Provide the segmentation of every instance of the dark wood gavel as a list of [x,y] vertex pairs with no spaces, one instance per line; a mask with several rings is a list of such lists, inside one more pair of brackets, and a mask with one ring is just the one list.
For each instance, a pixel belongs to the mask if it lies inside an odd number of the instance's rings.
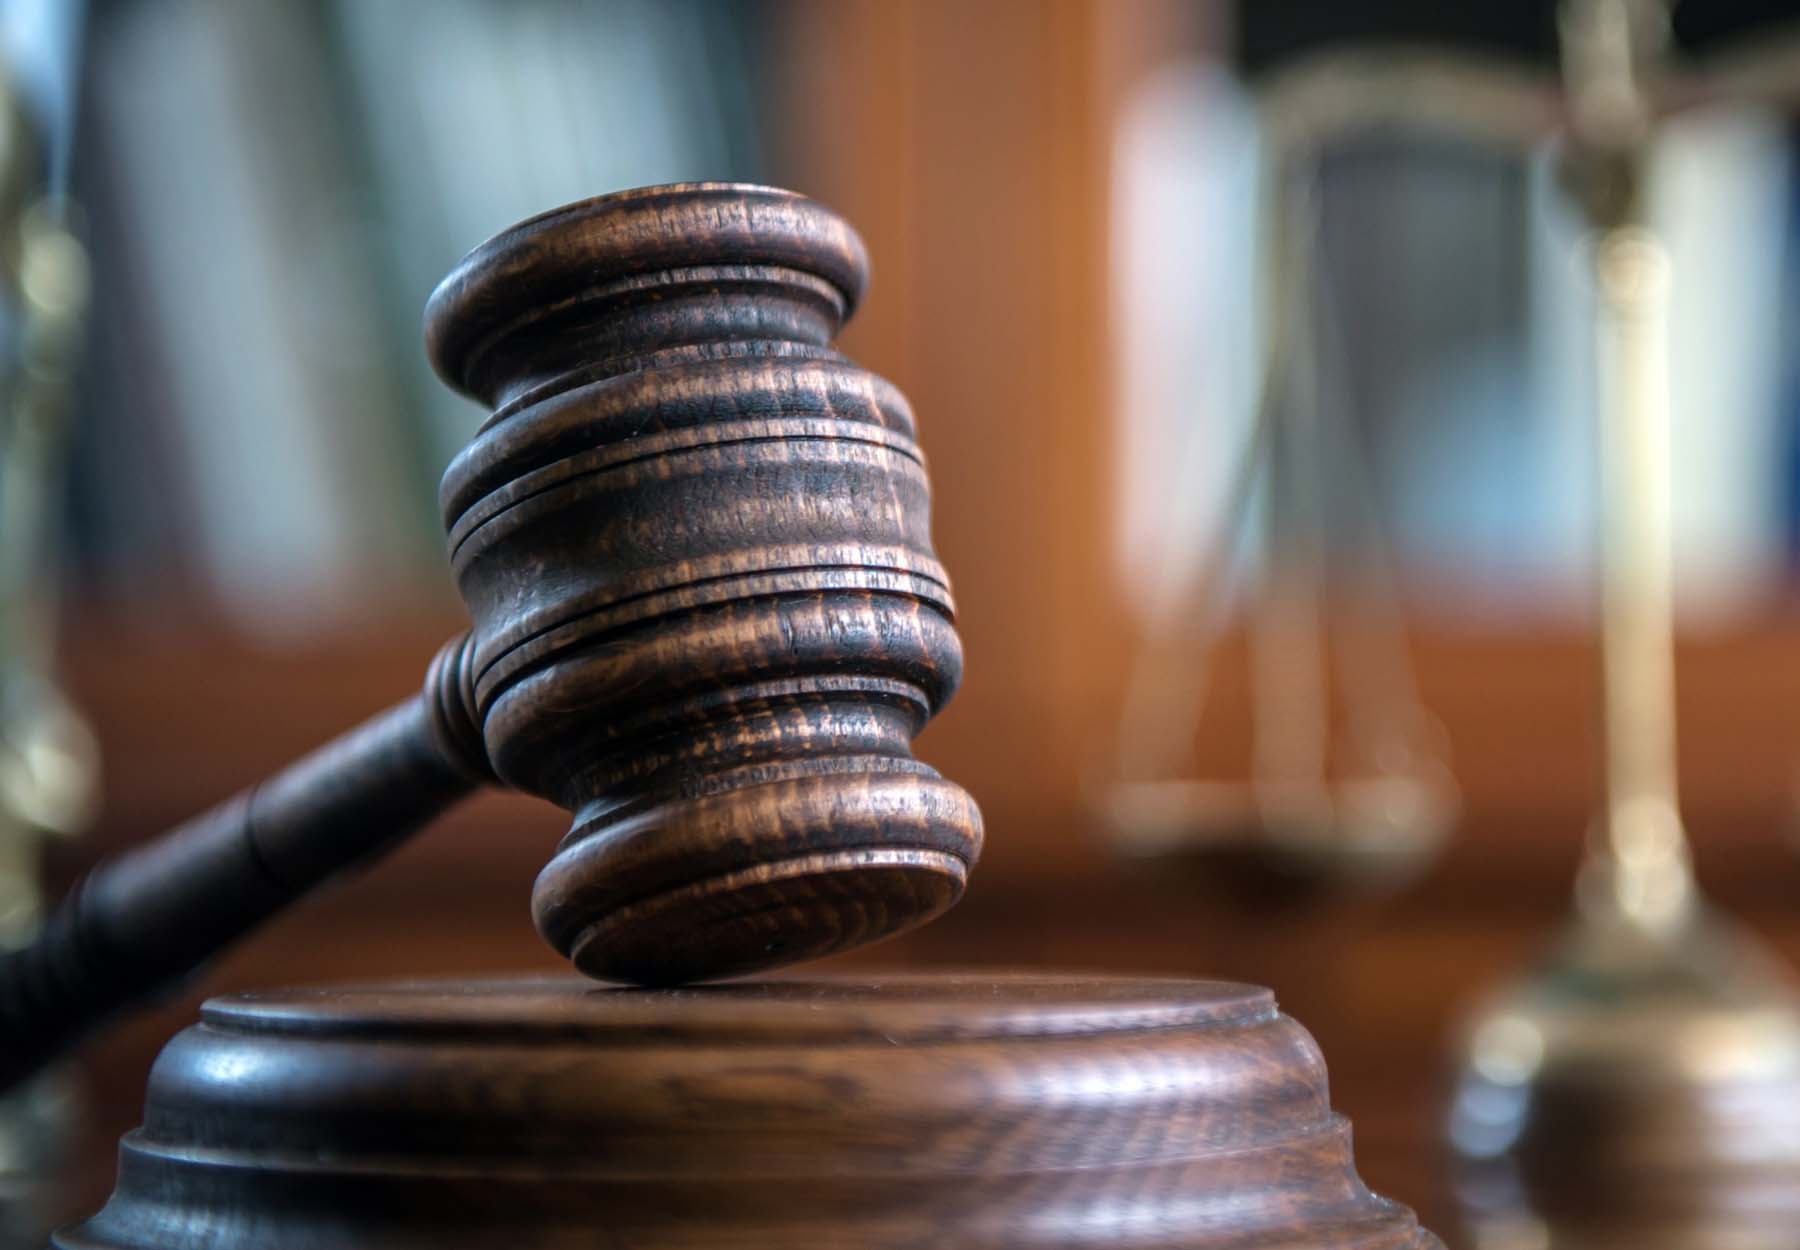
[[394,846],[485,780],[496,779],[569,809],[575,822],[536,882],[532,911],[541,934],[587,975],[655,986],[739,975],[867,942],[927,921],[957,900],[981,845],[980,815],[967,793],[912,757],[911,739],[953,693],[962,667],[948,584],[929,542],[929,486],[906,400],[830,346],[867,283],[867,255],[852,228],[817,202],[754,185],[694,184],[633,191],[575,204],[526,221],[471,252],[429,299],[426,346],[441,377],[494,412],[445,474],[441,494],[453,570],[474,627],[438,653],[421,693],[171,833],[96,869],[54,914],[36,944],[0,959],[0,1082],[15,1083],[109,1015],[166,987],[317,884]]

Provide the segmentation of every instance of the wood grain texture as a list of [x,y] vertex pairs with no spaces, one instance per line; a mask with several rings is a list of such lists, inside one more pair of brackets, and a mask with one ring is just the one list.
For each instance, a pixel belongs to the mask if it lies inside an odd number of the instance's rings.
[[460,680],[469,640],[465,634],[445,645],[429,668],[426,689],[162,836],[94,869],[57,907],[32,943],[0,956],[0,1090],[10,1089],[116,1014],[164,993],[224,948],[327,880],[389,851],[490,776],[479,740],[471,737]]
[[444,476],[442,498],[455,578],[475,623],[471,695],[495,769],[504,780],[575,812],[576,824],[538,880],[532,904],[541,933],[594,977],[658,984],[728,976],[828,953],[918,925],[955,902],[980,849],[981,819],[967,793],[912,757],[911,739],[952,694],[962,669],[947,578],[930,545],[930,490],[906,399],[830,346],[867,280],[863,245],[844,220],[807,198],[766,187],[699,184],[625,191],[528,220],[472,252],[431,297],[426,319],[428,349],[441,376],[496,411]]
[[1263,990],[1220,982],[969,974],[771,982],[675,991],[606,990],[571,978],[406,984],[240,996],[216,1001],[166,1049],[153,1074],[144,1125],[122,1145],[119,1190],[100,1215],[57,1236],[61,1250],[172,1250],[340,1247],[695,1247],[828,1245],[863,1250],[909,1247],[1346,1247],[1424,1250],[1437,1244],[1404,1209],[1372,1196],[1354,1173],[1347,1124],[1330,1110],[1318,1048]]

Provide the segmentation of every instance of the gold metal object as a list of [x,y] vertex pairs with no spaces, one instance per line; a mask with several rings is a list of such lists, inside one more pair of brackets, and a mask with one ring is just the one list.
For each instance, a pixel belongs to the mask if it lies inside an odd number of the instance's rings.
[[51,206],[39,201],[19,214],[11,285],[17,336],[10,375],[5,379],[3,441],[0,445],[0,945],[23,944],[37,928],[42,902],[38,881],[40,844],[46,836],[73,834],[87,823],[97,788],[98,750],[91,731],[54,682],[54,526],[73,366],[87,300],[88,274],[85,249]]
[[98,751],[91,732],[53,679],[55,614],[54,529],[73,366],[87,300],[88,274],[85,249],[52,206],[40,201],[20,210],[8,252],[14,331],[11,367],[5,378],[0,440],[0,944],[22,944],[36,929],[42,899],[38,887],[38,849],[44,837],[74,833],[87,823],[96,789]]
[[[74,375],[88,305],[88,260],[66,202],[46,202],[36,139],[10,79],[0,74],[0,948],[25,944],[37,929],[41,913],[40,860],[44,839],[75,833],[87,823],[97,791],[98,753],[92,731],[54,681],[57,526]],[[41,1245],[59,1211],[59,1173],[78,1114],[77,1093],[68,1074],[50,1072],[0,1098],[0,1245]]]
[[1526,978],[1498,994],[1468,1028],[1466,1065],[1450,1127],[1477,1245],[1484,1250],[1547,1250],[1610,1246],[1757,1249],[1791,1246],[1800,1200],[1800,1006],[1787,974],[1750,937],[1705,904],[1696,887],[1678,805],[1669,516],[1668,257],[1643,220],[1643,166],[1653,120],[1646,89],[1665,15],[1639,0],[1586,0],[1567,9],[1564,37],[1573,124],[1568,183],[1596,230],[1590,254],[1597,318],[1602,513],[1600,575],[1605,798],[1578,880],[1576,915],[1556,946]]

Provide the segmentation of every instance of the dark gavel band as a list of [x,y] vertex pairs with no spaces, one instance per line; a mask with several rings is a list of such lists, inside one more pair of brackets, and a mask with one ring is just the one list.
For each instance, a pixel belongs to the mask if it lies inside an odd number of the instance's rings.
[[487,779],[478,741],[462,711],[460,674],[466,634],[441,650],[422,691],[295,762],[286,769],[145,845],[98,866],[64,899],[31,945],[0,957],[0,1089],[9,1089],[61,1055],[109,1017],[170,990],[223,949],[325,881],[388,852]]

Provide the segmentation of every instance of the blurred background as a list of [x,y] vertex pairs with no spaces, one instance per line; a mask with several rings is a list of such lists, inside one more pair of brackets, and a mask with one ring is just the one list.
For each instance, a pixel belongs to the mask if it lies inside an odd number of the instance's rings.
[[[1317,147],[1309,171],[1315,295],[1337,311],[1314,383],[1356,464],[1328,455],[1311,497],[1331,558],[1318,613],[1378,600],[1384,637],[1409,640],[1386,685],[1423,709],[1460,801],[1445,844],[1401,889],[1309,895],[1237,888],[1201,863],[1122,854],[1096,799],[1114,772],[1132,678],[1173,613],[1217,616],[1180,639],[1205,653],[1205,702],[1193,720],[1192,770],[1238,778],[1258,749],[1254,583],[1275,567],[1273,532],[1226,509],[1264,379],[1270,77],[1332,34],[1333,5],[1260,5],[1246,22],[1221,0],[261,0],[20,0],[0,6],[18,132],[6,153],[86,252],[86,332],[42,470],[47,531],[28,596],[53,671],[99,747],[92,818],[47,861],[52,896],[97,857],[156,833],[416,687],[427,656],[461,621],[445,568],[435,480],[480,416],[431,377],[420,346],[420,310],[435,281],[485,236],[547,207],[626,186],[700,178],[766,181],[818,196],[856,223],[874,256],[874,287],[842,346],[911,397],[936,486],[936,544],[955,581],[968,678],[920,753],[976,795],[989,823],[988,853],[965,903],[931,928],[857,958],[870,963],[1007,963],[1208,974],[1267,983],[1322,1042],[1370,1184],[1455,1227],[1439,1149],[1457,1023],[1487,988],[1523,963],[1557,925],[1597,797],[1592,356],[1575,221],[1557,189],[1546,92],[1556,73],[1552,7],[1501,4],[1480,48],[1523,140],[1401,104]],[[1800,174],[1792,115],[1774,97],[1701,101],[1671,120],[1653,152],[1651,210],[1672,254],[1673,504],[1684,808],[1705,887],[1791,960],[1800,959],[1796,799],[1800,760],[1800,379],[1788,350],[1800,311]],[[567,818],[531,801],[490,795],[369,874],[284,918],[214,968],[187,998],[111,1032],[78,1065],[83,1110],[62,1213],[92,1210],[110,1187],[112,1141],[136,1121],[147,1063],[204,993],[271,983],[559,966],[526,915],[530,883]],[[1678,55],[1709,55],[1730,41],[1706,24],[1727,5],[1675,16]],[[1220,549],[1240,555],[1230,581],[1196,579]],[[1397,29],[1437,6],[1387,5]]]

